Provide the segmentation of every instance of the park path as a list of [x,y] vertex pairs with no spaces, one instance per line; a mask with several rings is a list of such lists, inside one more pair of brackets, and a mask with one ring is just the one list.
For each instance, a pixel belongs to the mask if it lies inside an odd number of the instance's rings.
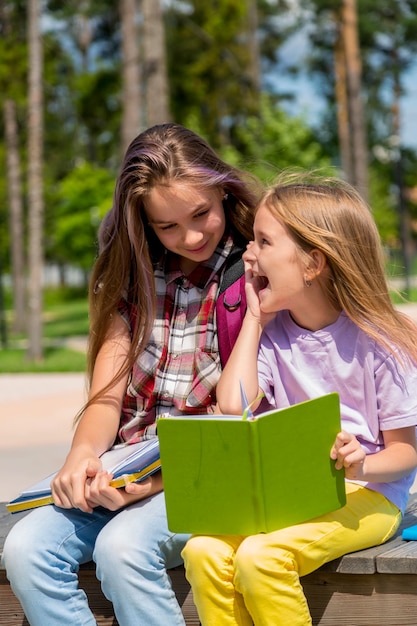
[[85,374],[0,374],[0,501],[7,501],[17,496],[22,489],[50,474],[61,466],[64,460],[72,438],[72,420],[85,401]]

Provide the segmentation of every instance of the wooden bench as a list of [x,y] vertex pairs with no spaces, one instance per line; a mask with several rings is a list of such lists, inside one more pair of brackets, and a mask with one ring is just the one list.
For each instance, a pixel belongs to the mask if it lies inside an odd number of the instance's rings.
[[[417,541],[406,542],[401,539],[401,531],[405,526],[417,525],[417,494],[413,494],[410,499],[406,515],[396,536],[382,546],[352,553],[325,565],[315,572],[301,579],[313,619],[314,626],[417,626]],[[117,626],[110,603],[102,595],[93,564],[88,564],[80,570],[80,585],[86,592],[98,625]],[[6,626],[23,626],[28,624],[19,605],[10,588],[4,570],[0,568],[0,624]],[[170,570],[174,588],[183,611],[187,625],[200,625],[192,599],[190,588],[184,576],[183,567]],[[9,515],[4,504],[0,504],[0,555],[2,550],[5,537],[12,525],[24,514]]]

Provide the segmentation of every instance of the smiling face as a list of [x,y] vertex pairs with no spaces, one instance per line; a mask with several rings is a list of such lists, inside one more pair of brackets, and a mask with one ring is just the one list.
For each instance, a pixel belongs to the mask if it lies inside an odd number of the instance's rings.
[[287,229],[277,220],[265,206],[261,206],[256,213],[254,228],[255,240],[249,252],[256,258],[253,267],[254,272],[263,277],[269,282],[259,293],[260,307],[263,313],[271,313],[286,309],[293,311],[304,300],[306,287],[304,281],[306,268],[302,262],[298,247],[288,233]]
[[158,186],[153,189],[146,198],[144,205],[146,216],[150,225],[163,246],[170,251],[177,254],[181,257],[181,269],[187,275],[201,263],[210,258],[221,240],[225,230],[226,221],[222,201],[223,194],[220,190],[201,188],[184,183],[173,182],[168,186]]

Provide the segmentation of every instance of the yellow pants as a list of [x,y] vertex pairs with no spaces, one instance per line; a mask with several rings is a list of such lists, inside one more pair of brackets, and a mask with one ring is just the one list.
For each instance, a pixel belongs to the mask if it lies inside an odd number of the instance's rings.
[[185,564],[187,577],[192,587],[195,603],[203,626],[307,626],[312,624],[307,603],[299,577],[309,574],[324,564],[349,552],[362,549],[383,543],[395,533],[401,521],[401,514],[398,508],[380,494],[358,485],[346,483],[347,503],[343,508],[304,523],[269,533],[250,536],[192,536],[182,552]]

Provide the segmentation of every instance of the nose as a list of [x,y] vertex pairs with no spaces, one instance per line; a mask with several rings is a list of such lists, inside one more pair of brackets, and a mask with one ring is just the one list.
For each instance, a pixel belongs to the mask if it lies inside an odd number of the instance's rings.
[[257,248],[256,243],[254,242],[249,242],[251,243],[247,245],[247,248],[243,255],[243,259],[249,262],[250,262],[254,263],[257,259],[257,254],[256,256]]
[[203,233],[197,230],[188,229],[184,232],[183,239],[183,245],[187,248],[191,249],[196,248],[202,243],[203,239]]

